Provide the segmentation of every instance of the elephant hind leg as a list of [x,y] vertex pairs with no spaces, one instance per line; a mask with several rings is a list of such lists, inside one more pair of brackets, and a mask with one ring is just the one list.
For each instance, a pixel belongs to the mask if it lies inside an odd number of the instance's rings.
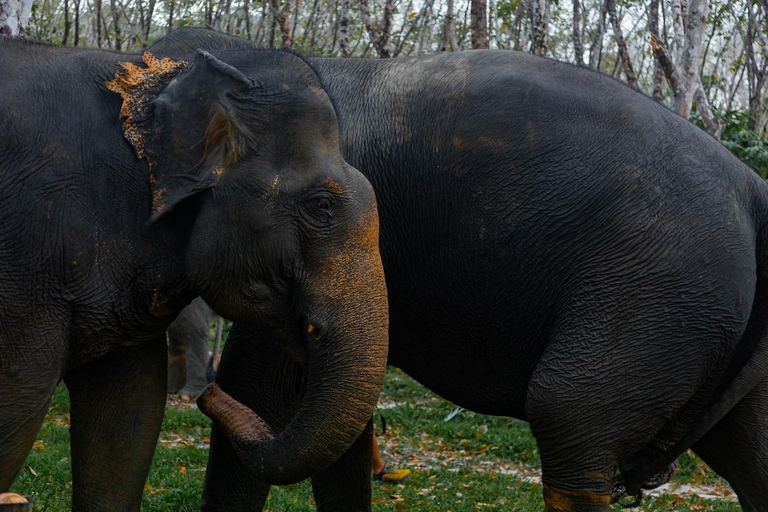
[[[671,329],[656,333],[665,342],[657,344],[653,357],[637,358],[641,347],[650,343],[645,322],[601,323],[601,318],[586,326],[582,323],[586,315],[572,315],[575,320],[571,325],[563,324],[541,357],[529,382],[526,399],[526,414],[540,449],[546,511],[609,511],[613,491],[614,477],[619,465],[654,439],[671,417],[684,406],[695,392],[700,376],[680,369],[682,358],[671,357],[686,343],[687,333],[676,333]],[[623,318],[617,315],[604,315],[608,318]]]
[[763,512],[768,511],[768,377],[766,377],[692,448],[709,465],[729,482],[738,495],[742,508],[746,511]]
[[167,357],[165,335],[153,342],[111,353],[100,359],[76,368],[68,373],[64,379],[70,392],[73,510],[105,510],[136,511],[140,509],[142,493],[160,431],[166,399]]

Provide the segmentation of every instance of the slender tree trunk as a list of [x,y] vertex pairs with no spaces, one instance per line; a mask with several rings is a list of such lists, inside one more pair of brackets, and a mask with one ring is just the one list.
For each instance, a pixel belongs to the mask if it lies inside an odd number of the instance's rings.
[[599,18],[594,37],[590,48],[589,67],[597,70],[599,67],[602,50],[602,43],[605,30],[605,24],[607,12],[607,0],[601,2]]
[[[747,27],[744,42],[746,53],[746,64],[748,101],[749,117],[748,126],[749,130],[757,131],[762,125],[762,118],[764,117],[763,90],[768,72],[767,60],[764,54],[760,64],[756,55],[761,54],[766,45],[760,29],[760,21],[756,17],[751,4],[747,4]],[[759,49],[756,53],[754,49],[756,44]]]
[[[277,30],[277,21],[274,12],[274,8],[269,8],[270,16],[270,20],[269,43],[269,48],[275,48],[275,38]],[[270,7],[273,0],[267,0],[270,2]]]
[[547,56],[548,15],[548,0],[530,0],[531,16],[531,53],[541,56]]
[[472,32],[471,37],[471,45],[472,49],[489,49],[489,43],[488,38],[487,5],[486,0],[471,0],[470,20],[470,24]]
[[390,39],[392,18],[394,7],[393,0],[385,0],[384,12],[381,26],[372,19],[368,4],[368,0],[359,0],[359,7],[363,23],[369,35],[372,45],[380,58],[388,58],[391,56]]
[[119,20],[120,16],[116,4],[116,0],[110,0],[110,12],[112,20],[114,33],[115,37],[115,44],[114,48],[119,51],[122,51],[122,37],[120,25]]
[[155,0],[149,0],[145,25],[144,26],[144,44],[145,48],[148,45],[151,28],[152,18],[154,10],[155,4]]
[[73,46],[78,46],[79,42],[79,31],[80,25],[79,21],[80,13],[80,0],[74,0],[75,10],[75,19],[74,23],[75,25]]
[[296,37],[299,19],[302,15],[301,10],[302,5],[301,0],[296,0],[293,11],[293,19],[291,31],[292,37],[292,41],[295,41]]
[[419,34],[419,40],[417,50],[417,55],[422,55],[424,51],[425,41],[429,41],[431,37],[431,19],[434,0],[428,0],[424,12],[423,24]]
[[581,22],[581,8],[579,0],[573,0],[573,27],[572,31],[573,35],[573,40],[575,63],[580,66],[584,66],[583,49],[580,32]]
[[616,11],[616,0],[606,0],[606,7],[613,29],[618,49],[619,57],[621,65],[627,79],[627,84],[638,90],[637,79],[631,61],[625,40],[621,29],[620,24]]
[[169,13],[167,31],[166,33],[169,34],[173,29],[173,20],[174,14],[175,0],[170,0],[169,7]]
[[245,30],[246,38],[250,40],[251,38],[251,23],[249,9],[249,0],[243,0],[243,7],[245,22]]
[[349,18],[350,0],[342,0],[342,9],[340,23],[340,38],[339,43],[342,57],[349,57],[350,53],[349,48],[349,41],[348,32]]
[[441,42],[441,51],[454,51],[456,47],[455,42],[454,5],[454,0],[447,0],[447,11],[444,20],[444,24]]
[[684,45],[685,33],[685,27],[683,15],[683,7],[685,0],[670,0],[670,9],[672,14],[673,40],[671,48],[672,50],[672,57],[674,62],[680,62],[682,57],[682,50]]
[[95,3],[96,12],[95,13],[95,25],[97,37],[97,47],[102,48],[102,29],[101,31],[102,25],[101,15],[102,9],[102,0],[96,0]]
[[312,10],[311,8],[310,16],[305,29],[305,41],[307,32],[311,33],[310,34],[309,46],[305,50],[310,53],[314,48],[315,41],[317,29],[317,12],[319,0],[314,0]]
[[697,109],[705,126],[706,131],[716,139],[719,140],[720,138],[722,127],[722,122],[715,117],[711,109],[703,87],[700,80],[698,79],[694,96],[696,103]]
[[64,0],[64,31],[62,45],[66,46],[68,41],[71,23],[69,16],[69,0]]
[[698,79],[698,73],[703,37],[708,11],[708,0],[691,0],[685,30],[685,40],[683,45],[679,79],[680,85],[680,93],[675,96],[673,108],[677,113],[686,118],[689,116],[694,94],[696,91]]
[[[652,82],[653,80],[653,85],[652,96],[654,100],[660,103],[663,101],[662,89],[664,74],[658,61],[655,57],[654,60],[654,68]],[[659,0],[651,0],[648,13],[649,18],[648,27],[650,34],[658,38],[659,31],[658,22]]]

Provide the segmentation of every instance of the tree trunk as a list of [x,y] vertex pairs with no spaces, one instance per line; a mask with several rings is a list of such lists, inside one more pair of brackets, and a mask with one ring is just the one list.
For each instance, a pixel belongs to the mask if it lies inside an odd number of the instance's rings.
[[444,20],[444,24],[440,51],[454,51],[456,46],[455,43],[455,34],[454,11],[454,0],[447,0],[447,11]]
[[[655,57],[654,59],[653,85],[652,96],[654,100],[660,103],[663,101],[662,89],[664,74],[658,61]],[[648,13],[649,19],[648,25],[649,33],[658,38],[659,30],[658,26],[659,0],[651,0]]]
[[80,13],[80,0],[74,0],[75,10],[75,22],[74,20],[75,26],[73,46],[78,46],[79,42],[79,31],[80,25],[79,21]]
[[607,5],[607,0],[601,2],[600,13],[597,28],[590,48],[589,67],[597,70],[599,67],[602,50],[602,42],[605,30],[605,24],[607,12],[606,3]]
[[583,46],[581,40],[580,28],[581,26],[581,8],[579,0],[573,0],[573,40],[575,63],[580,66],[584,66],[583,51]]
[[144,25],[144,48],[148,45],[153,13],[155,5],[155,0],[149,0],[149,3],[147,11],[146,21]]
[[372,19],[368,4],[368,0],[359,0],[359,6],[363,23],[369,35],[372,45],[380,58],[388,58],[391,56],[390,39],[392,18],[394,7],[393,0],[385,0],[384,12],[381,26]]
[[547,56],[548,17],[548,5],[547,0],[530,0],[531,16],[531,53],[541,56]]
[[0,34],[13,37],[18,36],[24,36],[31,13],[32,5],[32,0],[0,0]]
[[349,48],[348,27],[349,21],[350,0],[342,0],[342,8],[340,24],[340,38],[339,43],[342,57],[349,57],[350,53]]
[[[119,21],[120,16],[116,6],[116,0],[110,0],[110,10],[114,29],[115,39],[115,49],[122,52],[122,36]],[[171,13],[173,8],[173,3],[171,3]]]
[[102,47],[102,14],[101,16],[102,8],[102,0],[96,0],[95,24],[97,37],[97,47],[100,48]]
[[64,31],[62,45],[66,46],[68,41],[71,23],[69,16],[69,0],[64,0]]
[[616,11],[616,0],[606,0],[606,7],[613,29],[618,49],[619,57],[621,65],[627,79],[627,84],[638,90],[637,79],[631,61],[627,47]]
[[708,11],[708,0],[691,0],[689,8],[685,30],[685,40],[682,51],[682,59],[679,66],[679,91],[675,96],[673,104],[673,110],[686,119],[690,114],[693,97],[697,87],[699,64],[703,37]]
[[[281,9],[280,0],[271,0],[272,11],[274,22],[273,27],[272,40],[274,39],[274,26],[277,25],[281,35],[281,46],[285,49],[290,49],[292,46],[293,40],[291,32],[290,17],[292,6],[291,0],[286,0]],[[271,42],[271,47],[273,47],[273,43]]]
[[489,49],[487,22],[487,7],[486,0],[471,0],[470,20],[470,24],[472,32],[471,39],[471,45],[472,49]]
[[431,23],[432,11],[434,0],[428,0],[424,10],[423,24],[419,33],[419,38],[417,50],[417,55],[420,56],[424,53],[425,41],[429,41],[431,38]]
[[243,0],[243,6],[245,22],[245,30],[246,38],[250,40],[251,38],[251,23],[249,11],[249,0]]
[[720,141],[720,137],[722,128],[722,122],[715,117],[711,109],[703,87],[699,79],[697,83],[694,97],[696,102],[697,109],[705,126],[706,131],[716,139]]
[[[170,0],[169,7],[169,11],[168,24],[166,33],[169,34],[173,29],[173,20],[174,14],[175,0]],[[246,14],[247,16],[247,12],[246,10]]]

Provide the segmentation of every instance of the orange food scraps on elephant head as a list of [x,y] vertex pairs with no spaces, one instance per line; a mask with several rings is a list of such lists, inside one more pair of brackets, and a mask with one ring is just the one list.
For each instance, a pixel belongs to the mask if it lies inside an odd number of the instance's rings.
[[150,128],[144,123],[150,114],[150,104],[159,92],[158,88],[180,73],[184,69],[188,67],[188,63],[184,61],[174,61],[168,58],[160,59],[148,52],[144,52],[142,59],[147,68],[141,68],[129,62],[122,63],[123,71],[117,72],[114,79],[105,85],[110,91],[120,94],[123,99],[120,115],[124,118],[123,129],[124,134],[134,148],[139,158],[147,158],[152,164],[152,160],[148,147],[148,142],[151,138]]
[[341,185],[340,185],[330,177],[326,177],[322,179],[322,184],[331,192],[337,194],[342,194],[343,192]]

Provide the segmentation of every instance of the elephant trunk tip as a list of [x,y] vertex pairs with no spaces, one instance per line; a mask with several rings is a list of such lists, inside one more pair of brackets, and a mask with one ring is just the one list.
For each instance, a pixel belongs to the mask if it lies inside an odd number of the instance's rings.
[[251,409],[237,401],[221,389],[215,382],[207,386],[197,400],[198,407],[202,413],[214,420],[222,427],[231,442],[238,438],[245,441],[270,441],[275,439],[276,435],[266,422]]

